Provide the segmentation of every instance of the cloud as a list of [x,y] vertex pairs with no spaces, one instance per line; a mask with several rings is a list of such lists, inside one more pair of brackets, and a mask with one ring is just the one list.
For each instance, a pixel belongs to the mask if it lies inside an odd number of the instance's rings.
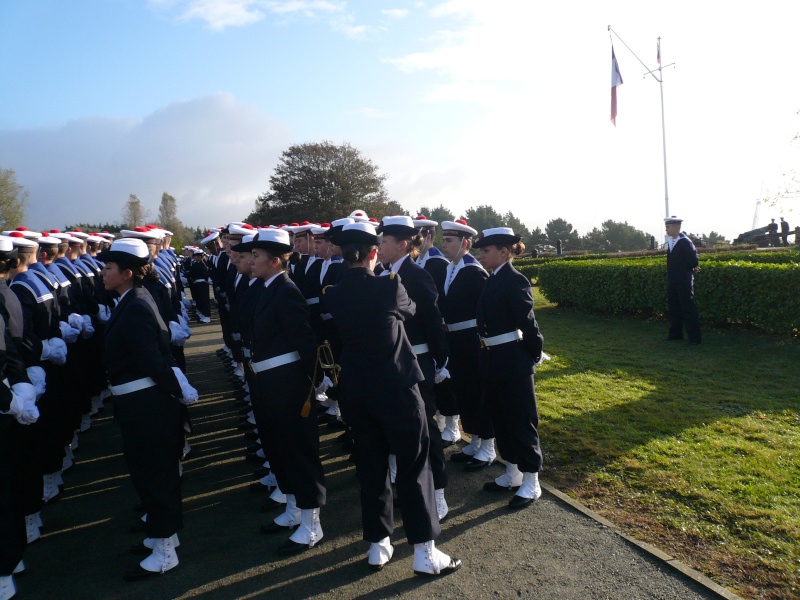
[[149,0],[149,6],[155,10],[182,21],[198,20],[204,21],[211,30],[222,30],[228,27],[239,27],[249,25],[264,19],[268,14],[280,15],[284,16],[298,14],[308,17],[315,17],[321,14],[336,14],[344,9],[345,3],[326,0]]
[[76,222],[119,222],[123,204],[131,193],[136,193],[153,215],[157,214],[161,194],[166,191],[178,198],[179,216],[185,224],[205,226],[244,217],[252,210],[255,198],[269,188],[269,177],[281,154],[292,142],[288,129],[253,106],[240,104],[229,94],[218,94],[170,104],[139,121],[105,118],[86,118],[72,121],[60,128],[0,132],[0,165],[17,170],[17,181],[30,192],[27,226],[36,228],[57,227]]
[[407,9],[385,9],[380,12],[386,16],[393,19],[404,19],[409,15],[410,11]]

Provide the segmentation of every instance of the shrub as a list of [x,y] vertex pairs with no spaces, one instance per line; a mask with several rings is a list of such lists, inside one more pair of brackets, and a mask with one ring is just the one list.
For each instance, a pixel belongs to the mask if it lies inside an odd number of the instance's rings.
[[[800,335],[800,263],[762,263],[735,261],[703,260],[701,264],[701,271],[695,279],[695,292],[702,323],[720,325],[736,324],[782,334]],[[666,312],[666,263],[662,257],[623,261],[603,260],[569,262],[554,261],[538,266],[538,284],[543,294],[550,300],[564,306],[571,306],[590,311],[617,314],[654,315],[663,316]]]

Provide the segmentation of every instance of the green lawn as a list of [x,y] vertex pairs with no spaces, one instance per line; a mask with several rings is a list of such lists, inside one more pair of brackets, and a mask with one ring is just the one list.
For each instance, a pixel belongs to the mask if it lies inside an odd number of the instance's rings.
[[781,598],[800,597],[800,350],[799,341],[735,330],[703,330],[703,345],[692,348],[681,342],[666,342],[667,323],[592,315],[553,306],[536,291],[536,315],[552,360],[539,368],[536,377],[545,465],[543,479],[573,496],[644,541],[650,542],[746,597]]

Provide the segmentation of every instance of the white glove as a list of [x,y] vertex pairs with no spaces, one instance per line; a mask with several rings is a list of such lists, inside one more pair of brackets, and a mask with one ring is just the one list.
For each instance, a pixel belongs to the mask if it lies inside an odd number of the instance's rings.
[[107,322],[110,318],[111,314],[111,311],[108,306],[104,305],[100,305],[98,315],[99,320],[103,322]]
[[56,365],[61,366],[66,363],[67,351],[66,343],[61,338],[52,338],[48,340],[42,340],[42,351],[41,360],[47,360]]
[[181,304],[181,315],[188,321],[189,316],[188,313],[187,307],[183,304]]
[[188,281],[185,276],[181,274],[180,277],[180,279],[184,287],[188,287],[189,285]]
[[184,330],[179,323],[174,321],[169,321],[169,327],[171,334],[171,344],[178,346],[183,346],[187,338]]
[[451,377],[449,372],[446,367],[442,367],[442,368],[436,371],[434,381],[436,385],[442,382],[446,379]]
[[551,360],[551,357],[544,352],[542,352],[540,357],[538,361],[534,364],[534,366],[538,366],[542,364],[543,362],[547,360]]
[[90,315],[81,315],[82,323],[83,327],[81,336],[85,339],[87,339],[91,337],[95,331],[91,319]]
[[322,382],[315,389],[316,394],[324,394],[329,388],[333,387],[333,383],[327,375],[324,375]]
[[171,367],[180,385],[183,395],[181,399],[181,402],[187,405],[197,402],[199,398],[197,390],[191,386],[183,372],[177,367]]
[[[74,343],[77,339],[80,334],[81,329],[72,327],[69,323],[64,321],[60,321],[59,324],[61,331],[63,340],[68,343]],[[82,319],[81,322],[82,325]]]
[[189,299],[184,298],[182,301],[182,306],[185,306],[183,307],[188,308],[192,306],[193,304],[191,300]]
[[39,411],[35,404],[36,396],[36,389],[32,384],[20,382],[11,386],[12,396],[12,401],[8,412],[13,415],[18,422],[24,425],[32,424],[39,418]]
[[186,339],[190,338],[192,334],[192,330],[189,326],[187,318],[180,314],[178,318],[180,323],[180,324],[186,334]]
[[80,331],[82,330],[84,325],[83,320],[81,315],[77,313],[71,313],[68,317],[67,321],[70,326]]
[[46,392],[46,375],[44,369],[38,366],[31,366],[26,369],[29,379],[36,390],[36,398],[37,400]]

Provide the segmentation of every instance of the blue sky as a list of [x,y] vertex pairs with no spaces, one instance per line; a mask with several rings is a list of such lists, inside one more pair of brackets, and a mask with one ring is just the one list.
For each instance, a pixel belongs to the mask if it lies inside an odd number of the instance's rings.
[[[208,226],[244,217],[264,190],[281,151],[294,143],[325,140],[352,143],[387,174],[389,193],[408,210],[443,203],[456,213],[486,203],[503,212],[511,210],[531,228],[561,216],[583,233],[611,218],[659,235],[665,210],[659,89],[635,58],[615,39],[615,49],[625,83],[620,88],[617,128],[609,124],[610,76],[609,23],[647,65],[655,66],[656,37],[662,36],[662,62],[678,65],[665,71],[665,85],[670,213],[683,215],[688,232],[717,231],[731,237],[751,227],[756,199],[779,189],[800,155],[792,138],[800,129],[800,79],[795,72],[800,43],[794,29],[800,9],[771,0],[738,11],[727,2],[676,2],[666,5],[635,2],[546,3],[523,0],[384,1],[380,0],[5,0],[0,3],[0,63],[5,93],[0,96],[0,167],[16,169],[18,181],[30,192],[27,226],[42,228],[78,221],[118,221],[127,195],[135,192],[155,215],[163,190],[177,197],[180,217],[186,224]],[[795,226],[798,200],[761,209],[761,222],[782,214]]]

